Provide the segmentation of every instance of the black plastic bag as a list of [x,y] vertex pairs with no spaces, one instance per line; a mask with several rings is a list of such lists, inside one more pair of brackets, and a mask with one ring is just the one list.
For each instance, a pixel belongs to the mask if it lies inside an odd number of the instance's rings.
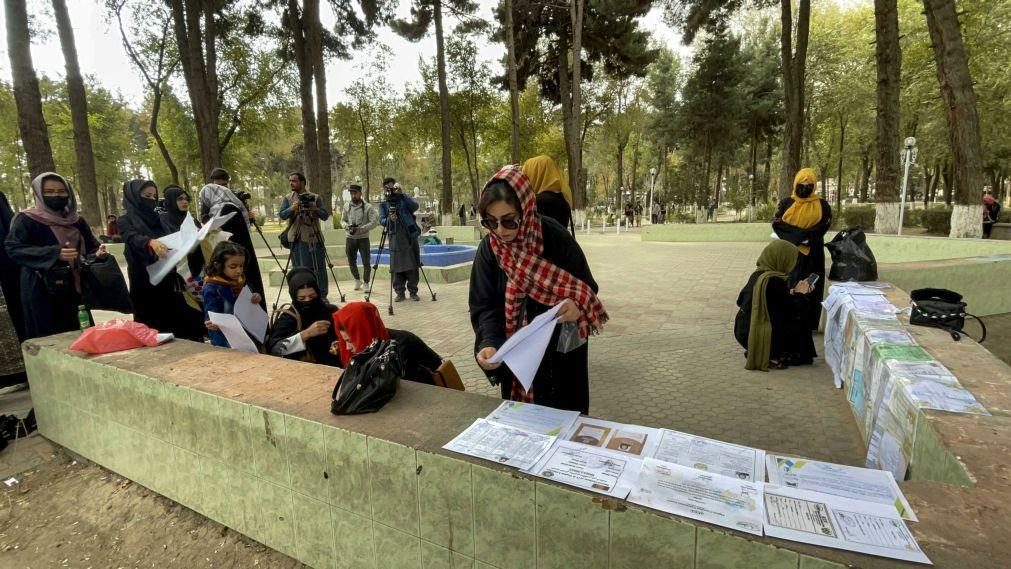
[[134,313],[125,278],[114,256],[109,254],[99,256],[88,256],[82,264],[81,277],[82,302],[88,309],[109,310],[129,314]]
[[878,279],[877,264],[872,251],[866,242],[866,237],[862,229],[858,227],[852,227],[839,232],[826,246],[832,257],[832,263],[829,275],[830,279],[838,282],[853,281],[874,281]]
[[336,415],[347,415],[369,413],[378,411],[395,396],[399,382],[404,374],[404,366],[395,341],[387,340],[375,342],[365,350],[353,356],[334,389],[332,395],[331,412]]

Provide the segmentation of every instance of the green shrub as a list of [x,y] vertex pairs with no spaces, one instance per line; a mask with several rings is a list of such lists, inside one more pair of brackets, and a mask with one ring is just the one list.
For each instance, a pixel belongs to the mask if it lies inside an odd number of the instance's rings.
[[341,229],[342,227],[341,223],[342,213],[340,210],[336,210],[331,217],[333,229]]
[[767,222],[771,223],[778,207],[774,204],[768,203],[760,203],[755,207],[754,222]]
[[853,206],[849,207],[845,207],[841,217],[844,221],[846,227],[860,227],[867,231],[872,231],[874,227],[876,216],[876,212],[874,206]]
[[1011,212],[1004,208],[999,215],[998,220],[1001,223],[1011,223]]
[[921,226],[922,222],[922,215],[925,210],[919,209],[906,209],[903,219],[903,227],[914,227]]
[[950,232],[950,221],[952,210],[946,207],[934,208],[923,211],[921,217],[921,225],[926,229],[928,233],[942,235],[948,235]]

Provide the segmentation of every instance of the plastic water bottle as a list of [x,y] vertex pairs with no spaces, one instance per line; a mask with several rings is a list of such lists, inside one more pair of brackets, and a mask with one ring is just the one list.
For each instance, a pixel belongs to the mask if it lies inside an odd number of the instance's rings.
[[78,317],[80,328],[82,331],[92,326],[90,316],[85,306],[83,305],[79,305]]

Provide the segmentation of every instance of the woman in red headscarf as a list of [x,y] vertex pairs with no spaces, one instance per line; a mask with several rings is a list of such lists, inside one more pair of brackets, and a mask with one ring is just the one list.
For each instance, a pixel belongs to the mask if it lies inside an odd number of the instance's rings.
[[443,359],[429,347],[417,336],[407,331],[386,328],[375,305],[367,302],[350,302],[333,314],[333,320],[338,340],[331,349],[339,352],[342,365],[346,368],[352,356],[365,350],[376,340],[392,340],[396,342],[398,352],[404,364],[405,375],[402,379],[433,385],[432,373],[442,365]]
[[472,325],[476,336],[476,359],[491,381],[500,385],[503,398],[589,413],[588,347],[585,341],[577,347],[566,342],[558,343],[563,326],[557,325],[529,389],[525,389],[509,369],[488,361],[509,337],[539,315],[560,304],[556,324],[576,323],[577,339],[599,332],[609,316],[597,296],[598,288],[582,251],[572,236],[555,220],[539,215],[529,179],[516,166],[503,168],[486,186],[478,206],[481,223],[489,232],[479,246],[472,271],[469,302]]

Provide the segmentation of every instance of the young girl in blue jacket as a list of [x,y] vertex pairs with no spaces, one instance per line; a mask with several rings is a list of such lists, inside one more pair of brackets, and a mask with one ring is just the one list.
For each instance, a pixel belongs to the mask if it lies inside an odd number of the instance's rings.
[[[201,292],[203,302],[205,325],[209,331],[209,336],[212,345],[229,348],[230,346],[223,333],[209,319],[208,312],[233,314],[236,300],[246,284],[244,270],[248,253],[243,246],[233,242],[226,241],[217,244],[212,253],[210,264],[206,267],[204,283]],[[252,304],[259,304],[262,299],[261,294],[253,292],[251,299]]]

